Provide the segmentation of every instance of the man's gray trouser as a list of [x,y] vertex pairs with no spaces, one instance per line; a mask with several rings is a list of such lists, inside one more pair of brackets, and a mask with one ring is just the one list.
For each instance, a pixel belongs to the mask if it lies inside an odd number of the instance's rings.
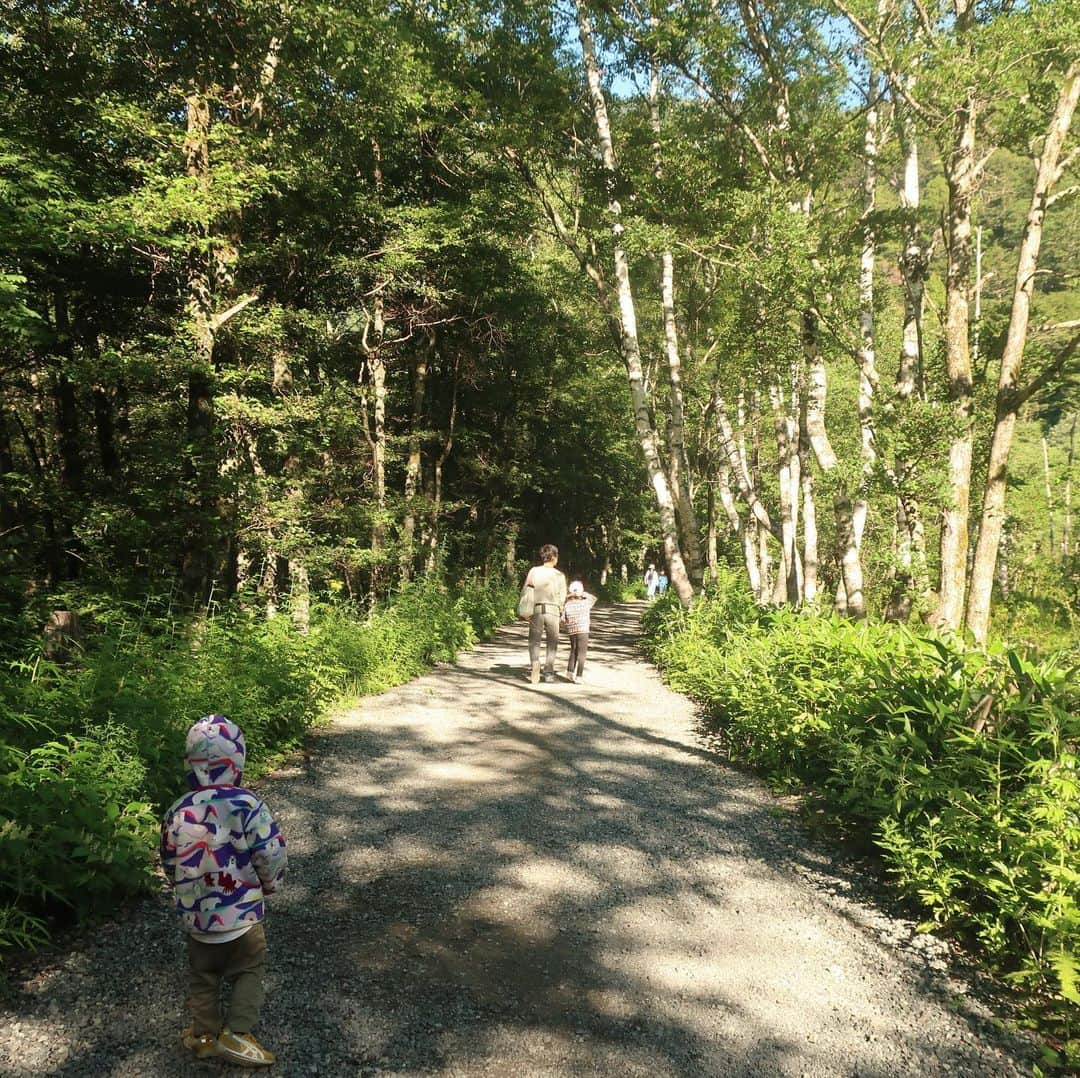
[[541,639],[546,637],[545,672],[553,674],[559,633],[559,620],[558,607],[554,604],[544,604],[543,609],[537,609],[531,618],[529,632],[529,649],[530,663],[539,663]]

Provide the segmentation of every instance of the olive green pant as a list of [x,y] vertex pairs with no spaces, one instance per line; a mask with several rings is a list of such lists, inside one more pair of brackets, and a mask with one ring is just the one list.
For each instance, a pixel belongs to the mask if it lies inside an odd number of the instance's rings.
[[[237,938],[226,943],[214,944],[188,937],[189,977],[188,1005],[193,1017],[194,1033],[198,1036],[208,1034],[217,1035],[223,1026],[236,1033],[249,1033],[257,1022],[265,995],[266,943],[264,927],[260,922]],[[222,1022],[220,1003],[221,986],[223,981],[231,985],[232,991],[227,1014]]]

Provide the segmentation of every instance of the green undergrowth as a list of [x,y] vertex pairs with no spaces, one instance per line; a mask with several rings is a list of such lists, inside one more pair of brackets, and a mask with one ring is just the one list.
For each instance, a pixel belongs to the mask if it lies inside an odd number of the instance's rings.
[[636,580],[624,582],[613,576],[604,584],[599,585],[597,589],[597,596],[602,602],[615,603],[644,599],[646,595],[646,587],[642,580]]
[[1035,659],[1000,646],[985,654],[959,641],[903,626],[786,610],[761,610],[732,575],[686,613],[672,596],[655,602],[644,616],[646,648],[671,685],[702,703],[733,757],[753,764],[774,782],[811,789],[844,828],[872,836],[899,890],[926,910],[926,924],[974,940],[1003,976],[1023,991],[1043,1030],[1057,1041],[1047,1060],[1071,1066],[1080,1062],[1080,694],[1075,670],[1062,654]]
[[295,746],[337,700],[376,693],[417,676],[436,661],[447,660],[514,617],[517,590],[471,581],[453,592],[432,580],[408,585],[385,607],[369,614],[342,602],[314,605],[308,634],[299,633],[286,612],[272,618],[238,605],[196,618],[175,618],[149,601],[136,608],[98,601],[83,617],[88,627],[83,651],[64,663],[47,661],[40,638],[26,633],[22,647],[10,648],[0,676],[0,950],[41,945],[56,924],[83,918],[151,885],[160,810],[182,792],[185,731],[198,716],[214,712],[225,713],[244,729],[248,750],[248,782]]

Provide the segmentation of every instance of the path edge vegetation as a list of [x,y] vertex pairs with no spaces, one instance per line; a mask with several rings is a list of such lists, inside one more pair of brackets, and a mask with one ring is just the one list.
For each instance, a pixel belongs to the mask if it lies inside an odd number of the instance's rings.
[[371,611],[341,600],[313,604],[306,633],[284,609],[272,617],[240,600],[204,610],[196,617],[177,613],[168,597],[136,604],[97,599],[94,609],[82,608],[86,650],[65,660],[48,659],[40,636],[27,635],[22,657],[0,671],[0,703],[5,719],[0,745],[0,955],[45,945],[56,927],[87,920],[125,898],[154,889],[160,810],[183,789],[182,760],[185,731],[200,714],[225,712],[244,729],[248,750],[247,784],[269,771],[346,701],[378,693],[416,677],[440,661],[448,661],[513,618],[517,591],[501,579],[464,578],[452,588],[433,576],[402,586],[390,600]]
[[810,792],[844,833],[870,835],[895,888],[925,912],[920,928],[945,932],[975,948],[999,978],[1018,994],[1025,1019],[1045,1038],[1044,1061],[1052,1067],[1080,1068],[1080,687],[1064,652],[1036,658],[1006,647],[978,650],[956,637],[919,628],[783,608],[763,609],[733,572],[722,571],[715,587],[686,611],[670,595],[652,604],[643,617],[643,648],[671,686],[698,702],[732,759],[750,764],[775,785]]

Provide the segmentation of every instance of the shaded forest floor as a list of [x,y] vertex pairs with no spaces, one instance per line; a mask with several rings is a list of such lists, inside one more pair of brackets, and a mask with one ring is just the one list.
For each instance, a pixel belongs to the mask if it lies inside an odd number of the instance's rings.
[[[943,949],[864,898],[858,880],[753,778],[728,766],[698,733],[692,703],[665,687],[636,649],[641,603],[597,610],[585,684],[528,685],[523,626],[506,628],[455,663],[365,702],[313,736],[308,756],[259,784],[290,842],[290,878],[268,914],[271,972],[260,1037],[280,1055],[276,1074],[721,1076],[725,1075],[1006,1075],[1030,1073],[1031,1048],[996,1030],[989,1014],[950,975]],[[195,1064],[181,1052],[183,944],[165,893],[24,967],[0,1013],[0,1073],[18,1075],[177,1075],[222,1072],[220,1063]]]

